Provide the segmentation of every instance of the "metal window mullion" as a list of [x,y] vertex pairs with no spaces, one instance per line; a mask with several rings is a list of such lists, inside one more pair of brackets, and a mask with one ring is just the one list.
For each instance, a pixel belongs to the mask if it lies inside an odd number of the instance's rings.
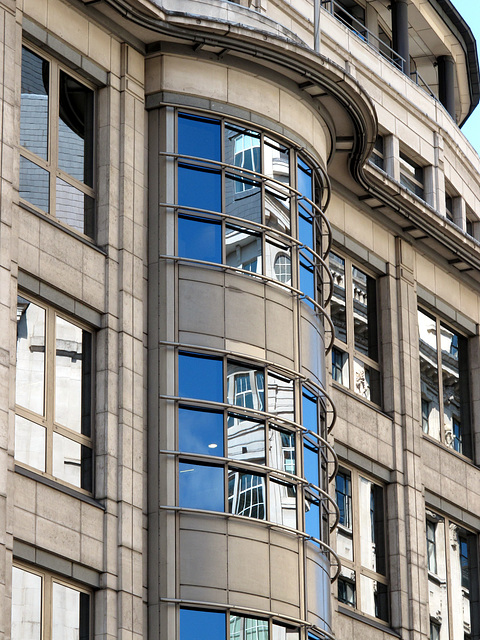
[[45,341],[46,345],[45,358],[45,410],[46,432],[46,461],[45,470],[48,475],[53,476],[53,427],[55,420],[55,373],[56,351],[56,313],[52,308],[46,307],[46,337]]
[[441,326],[439,318],[435,317],[436,329],[437,360],[438,378],[439,408],[440,443],[446,444],[445,435],[444,412],[444,400],[443,379],[442,360],[441,337]]

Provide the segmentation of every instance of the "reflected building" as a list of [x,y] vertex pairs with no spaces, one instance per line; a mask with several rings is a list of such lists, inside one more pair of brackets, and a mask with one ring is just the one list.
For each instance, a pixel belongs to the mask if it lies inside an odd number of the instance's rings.
[[0,0],[1,41],[0,340],[0,640],[108,640],[364,640],[480,640],[479,578],[480,488],[480,182],[478,158],[459,130],[479,101],[480,74],[473,35],[451,0]]

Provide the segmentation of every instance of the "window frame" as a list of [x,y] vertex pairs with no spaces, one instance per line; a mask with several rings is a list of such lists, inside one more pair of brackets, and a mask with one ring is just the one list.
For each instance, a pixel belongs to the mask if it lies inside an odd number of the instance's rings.
[[[49,210],[45,211],[40,207],[20,195],[20,203],[24,206],[33,210],[91,241],[96,238],[96,181],[97,177],[96,156],[97,146],[96,142],[97,118],[97,87],[92,83],[56,58],[29,41],[23,41],[22,46],[22,52],[26,49],[49,64],[49,82],[47,128],[47,159],[42,157],[19,143],[19,155],[48,173],[49,195],[48,193]],[[62,72],[92,92],[91,153],[91,185],[76,178],[60,167],[59,156],[60,88],[60,76]],[[87,213],[84,213],[83,227],[83,232],[64,221],[57,214],[57,180],[61,180],[87,197],[91,199],[91,219],[87,220]],[[84,212],[86,205],[84,202]]]
[[[442,317],[419,302],[417,310],[419,362],[420,368],[419,374],[420,384],[421,412],[421,425],[424,436],[432,439],[446,448],[459,454],[470,460],[473,459],[472,417],[470,404],[471,400],[471,383],[469,371],[469,359],[468,336],[463,332],[457,330],[452,323],[444,321]],[[423,415],[427,404],[430,410],[432,403],[432,398],[428,398],[422,390],[422,374],[421,370],[420,327],[418,318],[420,313],[426,316],[435,323],[438,406],[439,438],[429,433],[429,416]],[[442,358],[442,328],[457,337],[457,341],[454,347],[458,353],[459,390],[459,413],[452,412],[451,418],[452,422],[451,441],[447,443],[447,432],[444,418],[445,410]],[[466,363],[461,362],[461,357],[466,358]],[[461,433],[459,438],[455,432]]]
[[[43,389],[43,414],[37,413],[30,408],[24,407],[15,400],[15,415],[45,429],[45,450],[44,454],[45,466],[44,471],[15,458],[15,464],[30,470],[39,475],[49,478],[63,485],[73,488],[77,491],[90,496],[94,494],[94,457],[95,453],[94,444],[94,412],[95,368],[95,334],[93,328],[75,318],[69,316],[53,306],[26,293],[19,291],[17,296],[43,310],[45,314],[44,332]],[[84,406],[81,399],[79,418],[80,422],[80,431],[76,431],[56,421],[55,417],[56,409],[55,397],[56,391],[56,358],[57,318],[65,321],[90,335],[89,373],[90,377],[88,405],[88,413],[84,414]],[[54,475],[53,470],[53,442],[55,433],[77,444],[90,450],[90,463],[91,467],[89,477],[90,489],[83,488]],[[85,414],[88,419],[89,436],[81,432]],[[84,381],[82,369],[81,385],[82,393]]]
[[419,164],[411,158],[409,154],[401,150],[399,151],[399,181],[401,185],[411,193],[425,202],[425,167]]
[[[329,366],[331,382],[338,388],[347,389],[370,404],[377,406],[382,406],[382,375],[380,347],[380,327],[378,313],[378,278],[362,265],[361,266],[354,260],[334,248],[330,251],[329,266],[332,272],[331,254],[343,260],[344,270],[343,278],[345,297],[346,343],[338,337],[336,330]],[[373,347],[376,352],[376,359],[362,352],[356,347],[354,317],[355,317],[354,282],[353,270],[359,271],[367,277],[367,294],[370,286],[370,296],[374,292],[373,307],[368,299],[366,307],[368,321],[373,318],[374,325],[371,329],[374,334],[374,343]],[[356,372],[356,363],[363,365],[363,371],[368,368],[370,372],[370,379],[369,384],[370,398],[356,390],[355,376]],[[335,295],[335,275],[333,271],[334,291],[330,305],[330,315],[334,324],[332,309]],[[338,381],[335,376],[341,369],[342,381]]]
[[[93,640],[93,623],[94,617],[93,613],[94,603],[93,591],[75,582],[70,581],[57,574],[45,569],[14,560],[11,570],[16,569],[35,575],[41,579],[40,604],[40,638],[43,640],[51,640],[53,631],[53,584],[55,583],[73,590],[81,594],[87,595],[89,599],[88,604],[88,640]],[[13,605],[13,593],[12,595],[12,607]]]
[[[386,485],[360,470],[340,462],[338,474],[349,477],[350,491],[349,501],[351,519],[350,526],[338,523],[336,538],[336,552],[341,560],[342,568],[354,573],[355,578],[353,582],[341,572],[338,578],[338,592],[342,582],[348,585],[354,585],[354,604],[341,601],[336,595],[339,606],[344,606],[352,608],[362,616],[389,624],[390,618],[390,603],[389,582],[387,512]],[[380,549],[383,553],[383,560],[385,564],[385,575],[379,572],[362,565],[361,549],[362,551],[360,504],[360,484],[362,478],[378,489],[382,490],[382,504],[380,514],[376,514],[372,522],[371,501],[369,505],[369,515],[372,525],[380,519],[383,532],[383,538]],[[362,576],[385,586],[386,619],[372,615],[362,610]],[[338,549],[338,535],[342,535],[351,540],[353,561],[344,557]],[[376,536],[372,532],[372,539]]]

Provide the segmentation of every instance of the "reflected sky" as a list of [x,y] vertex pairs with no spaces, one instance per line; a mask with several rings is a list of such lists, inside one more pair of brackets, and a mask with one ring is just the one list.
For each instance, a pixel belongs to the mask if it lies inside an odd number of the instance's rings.
[[224,640],[226,635],[226,614],[222,612],[204,611],[189,609],[180,609],[180,640]]
[[180,353],[178,358],[179,368],[179,396],[185,397],[219,402],[223,402],[223,362],[221,359],[185,353]]
[[217,161],[221,161],[221,132],[220,121],[218,120],[188,114],[179,114],[178,119],[178,153],[184,155],[193,156]]
[[179,503],[181,507],[217,511],[224,511],[224,500],[223,467],[212,466],[189,462],[179,462]]
[[179,407],[179,450],[187,452],[223,456],[223,413],[183,407]]

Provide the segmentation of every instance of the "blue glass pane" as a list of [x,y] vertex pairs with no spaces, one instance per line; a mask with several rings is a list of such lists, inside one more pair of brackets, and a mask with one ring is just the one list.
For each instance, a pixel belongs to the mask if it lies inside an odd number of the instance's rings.
[[302,422],[303,426],[312,431],[318,433],[318,421],[317,402],[317,398],[310,392],[307,389],[303,388],[302,397]]
[[196,167],[191,165],[179,164],[178,169],[178,204],[191,207],[212,211],[221,211],[221,175],[219,171]]
[[306,508],[305,511],[305,532],[309,535],[315,538],[320,539],[320,524],[319,507],[318,503],[312,501],[307,497],[305,503]]
[[178,221],[178,256],[218,263],[222,263],[222,253],[221,244],[222,232],[221,223],[200,218],[195,218],[188,216],[179,216]]
[[312,484],[319,487],[319,470],[318,449],[306,443],[304,445],[304,476],[307,481]]
[[223,456],[223,413],[183,407],[179,407],[179,450],[187,452]]
[[180,640],[225,640],[226,623],[225,614],[221,612],[205,611],[190,609],[180,609]]
[[211,466],[188,462],[179,462],[179,505],[182,507],[216,511],[224,511],[224,500],[223,467]]
[[221,161],[221,136],[220,121],[203,117],[184,114],[179,114],[178,121],[178,153],[180,154],[218,161]]
[[179,396],[218,402],[223,402],[223,364],[222,359],[185,353],[179,353]]
[[[301,258],[300,261],[300,290],[306,295],[315,300],[314,279],[314,272],[313,267],[310,263],[305,260]],[[313,305],[310,301],[306,300],[306,303],[313,308]]]
[[[297,177],[298,185],[298,191],[304,196],[310,200],[312,200],[312,170],[302,160],[298,160],[298,165]],[[313,210],[310,204],[302,200],[301,204],[309,211]]]
[[299,239],[301,243],[311,248],[313,247],[313,233],[312,218],[299,208],[299,217],[298,221],[299,227]]
[[229,215],[241,218],[254,222],[261,223],[262,219],[262,203],[260,183],[244,178],[236,178],[227,175],[225,182],[225,212]]

